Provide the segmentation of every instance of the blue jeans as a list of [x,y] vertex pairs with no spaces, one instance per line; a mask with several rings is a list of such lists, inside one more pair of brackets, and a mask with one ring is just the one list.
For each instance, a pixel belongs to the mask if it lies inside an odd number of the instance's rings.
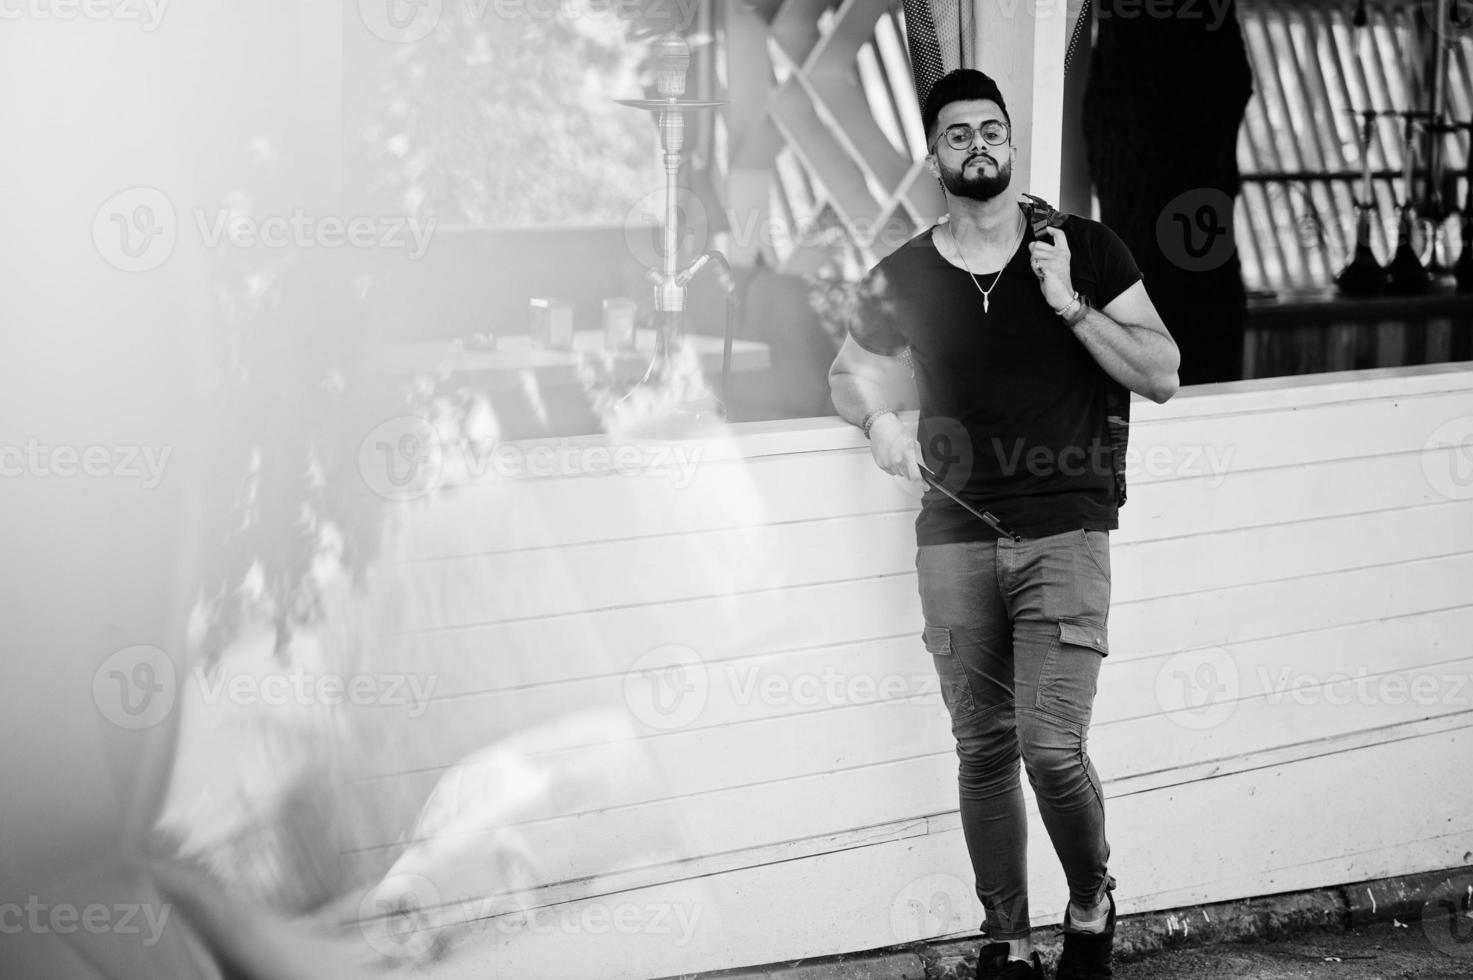
[[1065,872],[1071,899],[1083,908],[1096,905],[1115,884],[1106,868],[1109,855],[1101,782],[1085,748],[1101,662],[1106,654],[1110,585],[1109,532],[1077,530],[1035,539],[987,541],[920,546],[916,560],[924,620],[924,642],[933,659],[956,741],[961,820],[990,939],[1001,940],[1027,937],[1030,927],[1027,891],[1027,825],[1019,771],[1020,758],[1027,771],[1043,821]]

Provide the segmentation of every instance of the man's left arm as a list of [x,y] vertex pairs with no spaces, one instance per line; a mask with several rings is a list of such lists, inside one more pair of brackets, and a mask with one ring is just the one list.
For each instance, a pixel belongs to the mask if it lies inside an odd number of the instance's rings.
[[[1090,308],[1070,328],[1106,373],[1127,388],[1161,404],[1174,395],[1179,386],[1180,352],[1139,278],[1100,310]],[[1068,312],[1074,293],[1070,271],[1071,256],[1065,235],[1057,228],[1048,228],[1052,243],[1036,242],[1031,247],[1043,295],[1053,309]]]
[[1142,281],[1138,280],[1101,310],[1090,309],[1071,329],[1105,371],[1122,385],[1158,403],[1163,403],[1175,394],[1179,386],[1180,353],[1146,291]]

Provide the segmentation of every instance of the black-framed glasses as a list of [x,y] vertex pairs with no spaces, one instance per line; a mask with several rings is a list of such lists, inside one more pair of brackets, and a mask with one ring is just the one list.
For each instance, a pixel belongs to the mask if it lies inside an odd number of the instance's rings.
[[952,148],[958,150],[967,149],[973,144],[976,134],[980,133],[985,144],[996,146],[1009,142],[1010,128],[1006,122],[999,120],[989,120],[976,127],[962,123],[947,127],[937,138],[937,144],[943,140]]

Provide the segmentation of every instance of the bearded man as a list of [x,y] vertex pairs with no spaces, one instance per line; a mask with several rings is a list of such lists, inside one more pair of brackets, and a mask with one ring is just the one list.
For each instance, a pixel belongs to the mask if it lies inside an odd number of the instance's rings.
[[[1130,390],[1162,403],[1178,390],[1179,352],[1146,292],[1132,255],[1103,224],[1075,215],[1030,222],[1043,202],[1008,193],[1017,151],[1002,93],[987,74],[964,68],[938,80],[922,107],[930,170],[945,190],[948,216],[880,262],[865,280],[847,338],[829,373],[834,402],[842,417],[865,430],[876,465],[891,475],[929,483],[916,524],[918,584],[924,620],[922,638],[938,674],[956,745],[961,822],[985,919],[978,977],[1043,978],[1042,964],[1031,944],[1026,862],[1027,826],[1018,763],[1024,766],[1069,888],[1059,980],[1110,978],[1115,915],[1103,792],[1085,745],[1107,637],[1111,585],[1109,536],[1124,498],[1123,436]],[[913,375],[920,406],[919,430],[911,432],[893,410],[895,395]]]

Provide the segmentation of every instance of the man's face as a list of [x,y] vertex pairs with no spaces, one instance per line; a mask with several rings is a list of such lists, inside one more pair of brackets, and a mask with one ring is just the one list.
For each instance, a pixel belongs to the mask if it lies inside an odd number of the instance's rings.
[[951,195],[983,201],[992,199],[1007,189],[1011,180],[1013,165],[1013,147],[1010,141],[996,146],[988,144],[976,133],[971,144],[961,149],[952,148],[943,135],[948,127],[963,124],[978,127],[988,122],[1006,122],[1000,106],[990,100],[954,102],[942,108],[937,121],[932,149],[943,184]]

